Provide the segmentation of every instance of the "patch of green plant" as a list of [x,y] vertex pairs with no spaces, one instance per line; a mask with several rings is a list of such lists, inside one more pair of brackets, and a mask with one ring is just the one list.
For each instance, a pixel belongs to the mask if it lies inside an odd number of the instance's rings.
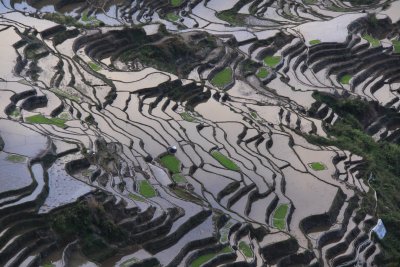
[[258,117],[257,113],[253,111],[250,113],[253,119],[257,119]]
[[36,124],[45,124],[54,125],[61,128],[65,128],[67,127],[65,124],[66,120],[65,120],[58,118],[47,118],[40,114],[36,115],[35,115],[25,118],[25,121],[29,123]]
[[257,71],[256,76],[259,78],[266,78],[269,74],[268,70],[265,68],[261,68]]
[[88,16],[88,12],[86,9],[82,14],[82,18],[81,16],[82,21],[87,22],[90,20]]
[[221,254],[228,253],[232,252],[232,249],[228,246],[215,253],[209,253],[201,256],[195,259],[190,265],[190,267],[199,267],[210,260],[214,258],[218,255]]
[[120,263],[119,267],[130,267],[133,263],[137,263],[138,261],[138,259],[136,258],[131,258],[131,259],[124,261],[121,265]]
[[336,12],[347,12],[350,11],[346,8],[339,6],[338,6],[334,4],[330,6],[329,9]]
[[398,40],[392,40],[393,47],[394,53],[400,53],[400,41]]
[[142,180],[138,182],[139,189],[139,193],[146,198],[151,198],[156,196],[157,194],[155,190],[151,184],[146,180]]
[[268,66],[272,68],[276,67],[280,62],[281,60],[281,56],[266,56],[264,59],[264,63]]
[[226,10],[216,13],[216,16],[220,19],[227,22],[232,25],[241,25],[245,24],[245,21],[246,15],[238,13],[238,12],[233,9],[229,9],[231,10]]
[[10,114],[11,117],[16,118],[20,117],[21,113],[19,109],[20,108],[17,108],[13,109],[13,110]]
[[221,251],[220,250],[221,254],[229,253],[233,252],[233,249],[229,246],[224,247]]
[[323,163],[319,162],[314,162],[307,164],[315,171],[321,171],[326,169],[326,167]]
[[173,155],[168,155],[170,154],[163,156],[160,158],[160,162],[162,166],[168,169],[171,173],[175,174],[180,173],[181,169],[181,163],[179,159],[178,159]]
[[69,94],[59,89],[53,88],[49,90],[57,95],[57,96],[69,99],[70,100],[78,102],[80,101],[80,98],[76,96]]
[[216,256],[218,255],[215,253],[210,253],[201,256],[195,259],[190,265],[190,267],[199,267],[206,262],[210,260]]
[[231,68],[228,67],[215,74],[216,75],[212,78],[211,83],[215,86],[220,88],[224,88],[227,85],[232,82],[232,76],[233,72]]
[[93,170],[89,169],[85,169],[87,170],[83,170],[81,173],[82,175],[86,177],[90,177],[93,173]]
[[171,5],[175,7],[180,6],[183,2],[183,0],[171,0]]
[[187,183],[187,181],[185,177],[180,173],[175,173],[177,174],[173,174],[172,177],[173,181],[177,183]]
[[182,199],[184,199],[191,202],[196,203],[200,205],[203,205],[203,201],[189,191],[179,187],[175,187],[171,189],[171,192],[175,194],[177,196]]
[[179,15],[176,14],[172,12],[169,13],[168,12],[166,16],[167,20],[174,22],[178,21],[180,19]]
[[[343,150],[347,150],[362,157],[364,161],[359,170],[361,177],[367,180],[372,172],[374,178],[370,182],[371,187],[376,191],[378,203],[376,213],[375,212],[375,202],[372,190],[363,197],[363,201],[360,212],[362,214],[372,214],[382,219],[387,230],[387,234],[383,240],[376,240],[383,247],[383,254],[377,258],[377,266],[383,266],[387,264],[400,262],[400,216],[400,211],[399,207],[400,199],[400,195],[398,191],[400,187],[400,145],[396,143],[392,143],[385,141],[376,141],[364,131],[362,121],[374,111],[369,111],[369,103],[359,99],[337,98],[319,93],[314,93],[313,96],[317,100],[326,104],[336,113],[342,118],[333,125],[326,128],[328,134],[328,138],[312,135],[306,135],[307,140],[313,144],[327,146],[335,146]],[[389,108],[385,113],[390,114]]]
[[314,4],[318,2],[318,0],[303,0],[306,5],[310,5]]
[[213,150],[211,153],[211,154],[221,165],[230,170],[235,171],[240,171],[240,168],[230,159],[226,156],[220,152],[216,150]]
[[98,20],[95,16],[88,16],[88,12],[86,9],[82,14],[81,20],[87,24],[85,25],[89,25],[93,27],[97,27],[100,26],[101,22],[102,21]]
[[27,59],[29,59],[35,62],[37,62],[37,61],[45,56],[47,56],[49,52],[46,48],[46,47],[41,44],[42,43],[34,42],[34,41],[30,43],[25,47],[24,53]]
[[45,267],[54,267],[57,266],[51,263],[46,263],[40,266]]
[[249,245],[245,242],[244,241],[240,241],[238,246],[239,250],[243,253],[244,256],[248,258],[252,258],[253,256],[253,252]]
[[71,117],[69,113],[67,112],[62,112],[62,113],[58,115],[58,118],[62,119],[66,121],[70,119]]
[[135,201],[145,202],[145,199],[140,196],[136,195],[132,193],[130,193],[129,195],[129,199],[130,198]]
[[314,45],[322,43],[321,42],[321,41],[317,39],[313,40],[310,40],[309,43],[310,45]]
[[276,209],[274,213],[273,220],[273,222],[274,226],[280,230],[285,230],[286,226],[286,217],[289,207],[289,205],[287,204],[280,204]]
[[93,70],[97,72],[101,70],[103,68],[94,62],[90,61],[91,62],[88,62],[89,67]]
[[228,222],[221,228],[219,232],[220,232],[220,242],[222,243],[226,243],[230,240],[228,240],[230,228],[232,227],[234,223],[230,221]]
[[349,84],[350,80],[351,80],[352,76],[348,74],[343,75],[340,79],[340,83],[345,84]]
[[187,112],[182,112],[184,113],[180,113],[180,115],[182,118],[183,119],[186,121],[190,122],[194,122],[195,120],[195,119],[191,114]]
[[377,47],[381,45],[380,42],[381,41],[377,39],[368,34],[365,34],[361,37],[364,39],[368,41],[372,47]]
[[80,28],[80,27],[84,27],[84,25],[71,16],[69,16],[59,13],[55,12],[53,13],[45,13],[43,16],[44,19],[50,20],[59,24],[67,26],[74,26]]

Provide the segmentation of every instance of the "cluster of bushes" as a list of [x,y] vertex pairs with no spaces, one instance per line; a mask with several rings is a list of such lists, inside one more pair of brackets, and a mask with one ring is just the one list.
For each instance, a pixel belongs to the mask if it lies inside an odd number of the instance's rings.
[[54,215],[50,223],[52,228],[58,235],[61,240],[67,242],[79,239],[84,254],[94,261],[100,261],[110,256],[116,252],[116,247],[110,244],[120,243],[124,241],[126,236],[123,230],[116,225],[109,213],[107,213],[101,204],[90,205],[86,202],[81,202],[76,205],[63,209],[55,214]]
[[400,262],[400,194],[397,193],[400,188],[400,145],[383,141],[376,141],[363,130],[363,121],[367,120],[372,108],[373,104],[358,99],[342,98],[337,98],[330,95],[316,93],[312,96],[317,100],[326,104],[342,117],[341,119],[332,126],[327,128],[328,138],[311,135],[307,136],[308,140],[313,143],[326,146],[332,145],[344,150],[348,150],[364,158],[365,162],[361,166],[360,173],[366,181],[371,173],[375,178],[370,180],[370,184],[377,193],[378,202],[376,211],[374,210],[375,204],[372,191],[365,196],[362,206],[361,213],[368,213],[382,219],[388,231],[386,236],[383,240],[379,241],[384,249],[383,254],[378,259],[380,264],[386,264]]
[[[185,76],[189,74],[193,67],[209,55],[212,50],[216,48],[216,42],[210,35],[203,33],[199,33],[197,36],[189,40],[181,37],[182,36],[168,34],[168,37],[156,44],[148,37],[143,38],[142,43],[140,46],[131,47],[123,52],[119,58],[124,62],[128,62],[136,59],[144,65],[154,67],[163,71],[171,72],[180,76]],[[160,31],[159,41],[164,37]],[[133,40],[136,44],[137,40]]]

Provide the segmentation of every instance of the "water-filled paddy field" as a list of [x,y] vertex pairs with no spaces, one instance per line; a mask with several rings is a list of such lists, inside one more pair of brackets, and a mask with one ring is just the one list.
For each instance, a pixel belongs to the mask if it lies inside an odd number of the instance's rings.
[[[228,1],[147,0],[141,1],[12,1],[0,1],[0,194],[0,266],[339,266],[381,266],[398,263],[400,252],[395,245],[400,243],[394,225],[400,223],[395,204],[397,197],[378,191],[389,183],[396,187],[399,183],[390,179],[381,184],[368,178],[387,170],[386,180],[400,172],[389,156],[396,155],[400,138],[398,121],[400,76],[398,1],[343,1],[339,0],[271,1],[238,0]],[[387,222],[388,238],[378,241],[370,231],[379,216]],[[376,158],[393,164],[381,169],[373,164]],[[390,155],[383,159],[379,150],[390,146]],[[396,212],[391,214],[382,207],[389,207]]]

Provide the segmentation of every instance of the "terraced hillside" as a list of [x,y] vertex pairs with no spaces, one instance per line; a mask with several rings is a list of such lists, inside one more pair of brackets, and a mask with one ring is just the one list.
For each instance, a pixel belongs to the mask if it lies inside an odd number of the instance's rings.
[[[356,0],[200,0],[28,1],[0,0],[0,266],[274,266],[398,266],[400,262],[400,200],[397,193],[400,188],[400,122],[400,1]],[[387,236],[380,241],[371,229],[381,217],[388,230]]]

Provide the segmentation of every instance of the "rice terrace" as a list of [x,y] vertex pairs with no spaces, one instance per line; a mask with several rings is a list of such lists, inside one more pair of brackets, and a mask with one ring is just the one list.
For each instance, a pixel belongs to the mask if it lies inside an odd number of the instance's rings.
[[313,267],[378,266],[400,267],[400,0],[17,0],[0,0],[0,266],[15,267],[112,267],[204,267],[309,266]]

